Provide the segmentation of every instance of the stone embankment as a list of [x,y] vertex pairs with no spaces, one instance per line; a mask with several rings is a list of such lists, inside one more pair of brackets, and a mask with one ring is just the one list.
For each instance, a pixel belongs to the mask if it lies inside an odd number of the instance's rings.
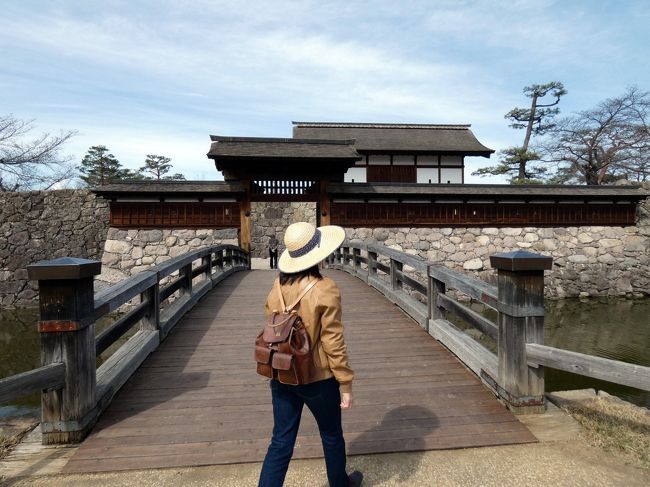
[[37,284],[28,280],[26,266],[41,260],[69,256],[100,260],[109,223],[109,211],[108,202],[85,190],[59,190],[54,191],[10,192],[0,193],[0,302],[1,306],[33,306],[37,291]]
[[473,272],[482,279],[490,281],[495,278],[488,259],[492,254],[517,250],[525,250],[551,256],[553,260],[553,270],[547,273],[546,284],[547,297],[621,296],[638,297],[650,295],[650,199],[639,205],[637,225],[632,227],[605,227],[593,226],[558,228],[537,228],[533,227],[507,228],[366,228],[346,229],[348,240],[369,243],[378,243],[453,268]]
[[101,258],[102,266],[102,273],[96,279],[97,289],[107,284],[113,284],[152,266],[197,249],[222,243],[237,245],[237,229],[192,229],[174,230],[170,229],[132,230],[124,230],[110,227],[104,247],[104,252]]

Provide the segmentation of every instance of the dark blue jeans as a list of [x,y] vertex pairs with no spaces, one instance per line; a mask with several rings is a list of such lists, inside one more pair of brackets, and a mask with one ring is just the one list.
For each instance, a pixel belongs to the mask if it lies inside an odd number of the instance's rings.
[[346,471],[345,443],[342,432],[339,383],[333,378],[308,384],[295,386],[283,384],[275,380],[271,380],[274,425],[272,439],[265,458],[259,480],[259,487],[282,487],[292,455],[300,422],[302,407],[305,403],[314,416],[318,425],[322,442],[328,479],[330,487],[348,487],[349,481]]

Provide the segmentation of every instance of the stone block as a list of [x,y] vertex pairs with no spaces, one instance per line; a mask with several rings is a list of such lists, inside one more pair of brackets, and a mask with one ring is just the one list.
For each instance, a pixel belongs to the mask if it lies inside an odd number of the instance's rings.
[[556,250],[557,246],[555,240],[547,238],[546,238],[542,240],[542,243],[544,250],[551,251]]
[[166,255],[171,251],[164,245],[147,245],[144,249],[144,255]]
[[466,270],[481,270],[483,267],[483,261],[479,258],[474,258],[463,263],[463,268]]
[[522,228],[502,228],[501,231],[502,234],[507,236],[511,236],[512,237],[521,235],[521,234],[523,230]]
[[630,236],[625,239],[624,250],[627,252],[643,252],[649,249],[649,239],[643,236]]
[[131,245],[129,242],[118,240],[106,240],[104,247],[104,251],[117,254],[125,254],[129,253],[131,249]]
[[137,237],[141,242],[146,243],[161,242],[163,238],[162,231],[153,229],[155,230],[142,230],[139,232]]
[[104,252],[102,256],[101,261],[103,265],[111,267],[117,264],[121,259],[121,254],[117,254],[106,252]]
[[592,238],[591,234],[583,232],[578,234],[577,238],[579,243],[580,243],[584,244],[593,242],[594,239]]
[[598,249],[595,247],[584,247],[582,250],[583,254],[589,257],[596,257],[598,254]]
[[589,260],[587,256],[581,254],[577,254],[575,255],[571,255],[568,257],[568,261],[577,264],[585,264],[589,262]]
[[[181,255],[190,251],[190,247],[185,245],[176,245],[176,246],[169,248],[169,254],[171,257],[175,257]],[[143,257],[143,263],[145,258],[147,257]]]
[[485,246],[489,244],[490,240],[490,238],[486,235],[481,235],[477,237],[476,238],[476,243],[481,246]]
[[377,228],[373,230],[373,236],[378,242],[382,242],[389,238],[389,232],[387,229],[383,228]]
[[26,231],[20,231],[10,235],[8,239],[9,244],[15,247],[22,246],[28,243],[30,239],[29,233]]

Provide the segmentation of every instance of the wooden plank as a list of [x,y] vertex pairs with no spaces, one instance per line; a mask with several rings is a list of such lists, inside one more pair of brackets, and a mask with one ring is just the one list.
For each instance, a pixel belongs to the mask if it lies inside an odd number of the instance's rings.
[[527,343],[526,348],[527,363],[532,366],[541,365],[577,374],[645,390],[650,392],[650,367],[642,366],[604,358],[556,348],[539,344]]
[[411,277],[405,273],[401,272],[399,277],[401,281],[420,293],[425,297],[427,296],[427,286]]
[[452,352],[479,377],[481,376],[481,371],[485,371],[493,378],[497,378],[498,362],[496,355],[491,352],[464,333],[447,320],[435,319],[437,320],[430,320],[429,327],[429,333]]
[[108,313],[112,312],[131,299],[157,283],[158,279],[156,272],[151,270],[146,270],[124,280],[99,292],[95,295],[94,306],[93,321]]
[[426,304],[420,302],[399,290],[395,291],[392,289],[390,284],[376,277],[369,277],[368,284],[378,290],[392,302],[396,304],[401,308],[419,324],[424,328],[426,325],[428,318],[428,309]]
[[144,302],[140,304],[130,311],[125,315],[121,317],[98,335],[95,340],[95,345],[96,355],[98,356],[109,347],[125,333],[128,331],[144,317],[148,313],[149,303]]
[[50,390],[59,389],[64,386],[65,370],[65,365],[62,363],[52,363],[47,365],[28,371],[11,376],[6,378],[0,379],[0,404],[6,403],[27,395],[43,390]]
[[367,245],[367,249],[380,255],[386,256],[405,265],[407,265],[420,272],[425,273],[427,272],[428,262],[416,256],[414,256],[380,245],[370,244]]
[[497,288],[486,283],[478,279],[473,278],[461,272],[456,271],[442,265],[431,265],[428,271],[428,275],[446,284],[447,287],[456,289],[471,297],[480,301],[497,310],[498,294]]
[[132,337],[110,357],[97,369],[97,406],[98,412],[103,411],[109,404],[116,393],[133,374],[148,355],[154,351],[159,343],[159,333],[155,330],[141,330]]
[[497,325],[473,310],[450,297],[439,293],[437,297],[439,306],[457,315],[468,323],[495,340],[498,340],[498,329]]

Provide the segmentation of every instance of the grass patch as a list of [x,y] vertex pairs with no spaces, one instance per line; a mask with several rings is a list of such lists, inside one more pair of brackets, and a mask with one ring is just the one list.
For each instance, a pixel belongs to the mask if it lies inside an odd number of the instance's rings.
[[615,452],[623,455],[626,461],[645,468],[650,468],[650,411],[630,404],[609,400],[605,398],[595,398],[590,400],[566,404],[562,407],[568,412],[582,425],[586,439],[591,444],[601,448],[608,452]]
[[7,456],[16,444],[18,444],[22,435],[11,435],[7,436],[3,433],[0,433],[0,459],[1,459]]
[[5,458],[22,439],[26,435],[36,427],[38,423],[35,419],[27,417],[21,417],[8,420],[0,423],[0,459]]

